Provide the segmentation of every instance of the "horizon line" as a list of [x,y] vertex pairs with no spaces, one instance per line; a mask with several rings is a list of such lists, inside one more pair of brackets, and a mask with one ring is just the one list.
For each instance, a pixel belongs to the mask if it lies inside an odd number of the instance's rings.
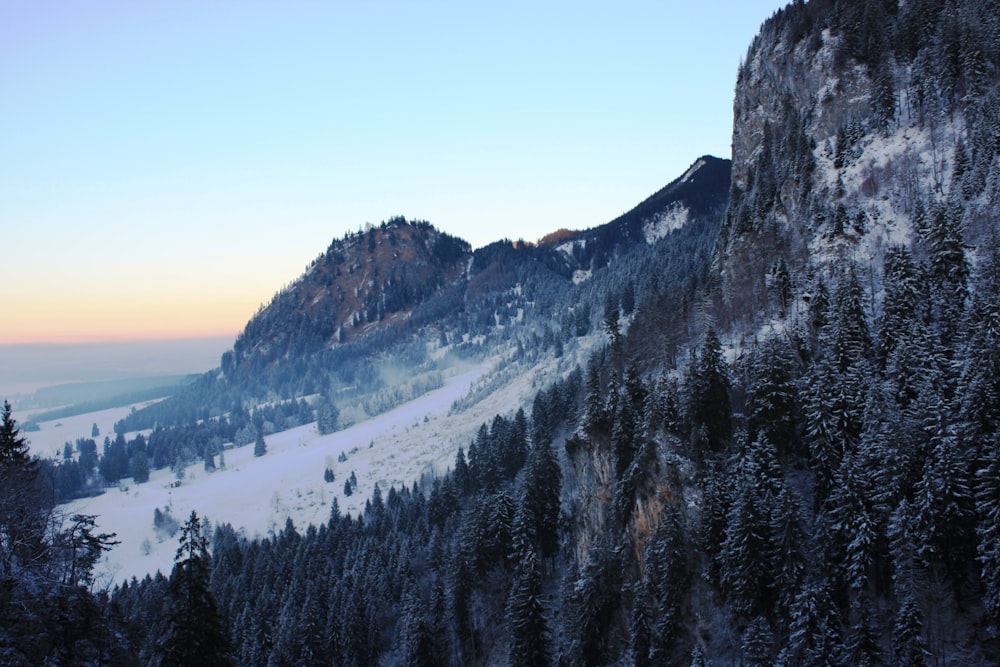
[[61,338],[27,339],[0,340],[0,347],[29,346],[87,345],[114,344],[143,343],[177,342],[207,340],[228,339],[235,341],[239,333],[233,334],[213,334],[166,336],[132,336],[118,337],[101,335],[83,336],[68,336]]

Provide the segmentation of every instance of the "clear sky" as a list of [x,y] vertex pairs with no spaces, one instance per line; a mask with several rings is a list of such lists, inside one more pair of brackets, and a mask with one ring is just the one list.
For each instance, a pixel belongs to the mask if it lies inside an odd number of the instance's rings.
[[732,98],[737,67],[759,25],[784,3],[777,0],[564,2],[376,1],[0,0],[0,285],[0,343],[235,335],[262,302],[300,275],[310,261],[345,232],[398,215],[424,220],[479,247],[500,238],[535,240],[557,228],[585,228],[609,221],[676,177],[702,154],[730,156]]

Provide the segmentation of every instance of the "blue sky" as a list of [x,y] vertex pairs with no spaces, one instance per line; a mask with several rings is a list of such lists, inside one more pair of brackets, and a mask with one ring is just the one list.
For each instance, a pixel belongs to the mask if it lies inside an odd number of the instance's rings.
[[0,221],[5,251],[0,270],[8,301],[0,342],[234,334],[274,292],[295,278],[336,237],[395,215],[424,219],[479,246],[501,238],[534,240],[560,227],[583,228],[605,223],[674,178],[702,153],[728,157],[736,67],[760,24],[784,3],[759,0],[689,3],[651,2],[242,2],[0,0]]

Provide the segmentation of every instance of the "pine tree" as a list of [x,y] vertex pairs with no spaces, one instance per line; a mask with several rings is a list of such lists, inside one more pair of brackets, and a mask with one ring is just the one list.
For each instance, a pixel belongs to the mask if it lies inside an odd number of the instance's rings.
[[472,491],[472,480],[470,470],[464,452],[463,448],[460,447],[456,455],[453,473],[452,474],[455,490],[460,496],[464,496]]
[[987,243],[986,255],[977,271],[976,290],[969,312],[966,345],[963,353],[959,400],[964,435],[972,442],[981,442],[987,439],[1000,428],[1000,239],[992,236]]
[[880,644],[880,630],[874,618],[870,602],[866,594],[862,594],[857,597],[852,606],[854,619],[849,630],[846,643],[846,656],[848,664],[858,667],[874,667],[885,664],[882,655]]
[[873,505],[875,493],[873,477],[875,472],[864,462],[859,464],[860,454],[853,453],[844,457],[835,477],[834,487],[827,500],[825,508],[830,524],[831,536],[836,543],[827,547],[836,549],[839,555],[836,560],[842,571],[846,581],[856,592],[866,588],[872,576],[881,528],[878,514]]
[[592,358],[588,367],[586,384],[587,390],[585,405],[585,420],[584,427],[591,436],[604,433],[609,429],[609,420],[606,407],[605,397],[602,388],[599,363],[596,358]]
[[893,61],[886,59],[881,59],[874,63],[874,71],[872,77],[871,102],[876,128],[885,133],[896,117],[897,101]]
[[800,408],[795,380],[795,364],[794,354],[786,339],[771,335],[754,351],[750,359],[747,404],[747,428],[752,438],[759,433],[776,446],[781,454],[788,455],[797,451],[797,424]]
[[877,340],[877,354],[881,367],[884,368],[889,357],[906,338],[906,333],[912,321],[921,315],[921,304],[926,303],[928,296],[920,273],[909,250],[904,247],[893,247],[886,252],[883,267],[883,277],[885,293],[882,303],[882,312],[878,321]]
[[709,328],[706,332],[696,359],[692,359],[692,365],[687,382],[687,390],[689,399],[688,416],[696,443],[696,455],[702,447],[712,451],[720,451],[728,441],[732,431],[731,420],[731,407],[729,395],[731,384],[727,367],[722,354],[721,343],[713,328]]
[[28,442],[21,434],[9,403],[5,400],[0,418],[0,537],[0,581],[8,580],[18,569],[40,561],[45,549],[45,534],[52,503],[46,501],[40,485],[38,460],[30,456]]
[[407,667],[432,667],[436,664],[435,660],[433,640],[427,611],[419,593],[411,589],[403,598],[402,639],[404,652],[403,663]]
[[317,419],[317,430],[322,435],[331,433],[337,430],[339,422],[339,411],[333,402],[331,398],[325,395],[321,395],[319,401],[316,411]]
[[841,656],[843,645],[838,611],[830,594],[829,581],[822,580],[806,583],[797,595],[792,608],[788,639],[778,658],[777,664],[783,667],[814,665],[835,665],[842,664]]
[[769,565],[772,549],[768,530],[773,510],[773,498],[757,478],[759,471],[751,464],[748,470],[739,476],[735,498],[727,516],[725,538],[719,554],[721,587],[726,591],[726,599],[731,610],[740,618],[750,618],[767,610],[771,593],[772,575]]
[[833,296],[832,313],[832,320],[826,336],[826,346],[836,370],[845,375],[850,367],[862,365],[871,357],[872,342],[866,316],[864,295],[852,265],[842,275]]
[[229,638],[225,623],[210,589],[210,559],[207,536],[203,535],[201,521],[193,510],[181,530],[180,546],[175,557],[175,564],[169,582],[169,607],[166,633],[160,645],[161,665],[168,667],[218,666],[231,664]]
[[964,578],[966,565],[972,559],[974,547],[975,503],[969,462],[957,439],[943,423],[944,419],[939,414],[938,425],[931,441],[932,449],[925,463],[923,476],[917,485],[915,497],[916,523],[919,536],[919,553],[927,564],[942,564],[949,575],[958,581]]
[[653,667],[654,663],[651,655],[651,640],[652,630],[646,601],[641,597],[635,601],[633,609],[631,643],[634,667]]
[[507,605],[506,614],[510,635],[508,662],[509,667],[543,667],[551,663],[547,625],[541,601],[541,578],[535,554],[532,550],[527,550],[522,556]]
[[769,532],[771,536],[771,551],[769,555],[770,570],[773,575],[777,616],[788,621],[795,591],[800,589],[806,568],[806,559],[805,554],[806,536],[802,516],[801,503],[788,486],[783,485],[775,502],[769,521]]
[[660,523],[644,549],[643,560],[643,576],[640,582],[640,590],[649,607],[649,623],[648,653],[651,664],[662,664],[670,660],[677,647],[682,628],[683,614],[690,587],[690,570],[687,554],[687,543],[684,516],[679,503],[673,501],[662,511]]
[[263,433],[258,429],[255,441],[254,450],[254,456],[259,457],[264,456],[267,452],[267,447],[264,438]]
[[893,626],[892,633],[893,664],[902,667],[923,667],[928,664],[929,653],[922,635],[923,629],[923,621],[915,601],[911,596],[902,600]]
[[767,619],[762,616],[756,616],[747,626],[743,633],[741,641],[742,665],[746,667],[767,667],[773,664],[774,636]]
[[621,590],[621,559],[612,547],[608,538],[604,537],[589,547],[585,562],[577,577],[572,579],[564,606],[566,617],[566,630],[571,642],[571,653],[574,664],[608,664],[614,638],[611,631],[619,605]]
[[984,593],[984,601],[987,612],[993,623],[1000,623],[1000,435],[994,434],[983,448],[980,466],[976,477],[975,496],[977,515],[977,534],[978,538],[977,553]]
[[925,241],[928,247],[932,303],[940,333],[940,340],[950,357],[962,322],[969,293],[968,286],[970,271],[965,252],[963,236],[957,212],[938,206],[932,212],[930,223]]
[[26,439],[20,435],[20,430],[12,415],[12,409],[10,403],[5,400],[0,415],[0,465],[3,469],[24,468],[31,466],[32,462],[29,452],[29,447]]
[[534,531],[540,553],[544,558],[553,558],[558,553],[559,541],[561,470],[553,452],[549,441],[536,442],[529,456],[522,488],[522,497],[521,502],[529,508],[534,524]]

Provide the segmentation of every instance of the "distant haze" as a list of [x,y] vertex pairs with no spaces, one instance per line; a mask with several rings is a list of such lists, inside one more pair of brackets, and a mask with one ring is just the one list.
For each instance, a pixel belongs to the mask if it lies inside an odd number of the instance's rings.
[[233,345],[233,337],[214,337],[168,340],[58,344],[22,344],[0,345],[0,400],[18,393],[27,394],[43,387],[61,384],[204,372],[218,366],[221,354]]

